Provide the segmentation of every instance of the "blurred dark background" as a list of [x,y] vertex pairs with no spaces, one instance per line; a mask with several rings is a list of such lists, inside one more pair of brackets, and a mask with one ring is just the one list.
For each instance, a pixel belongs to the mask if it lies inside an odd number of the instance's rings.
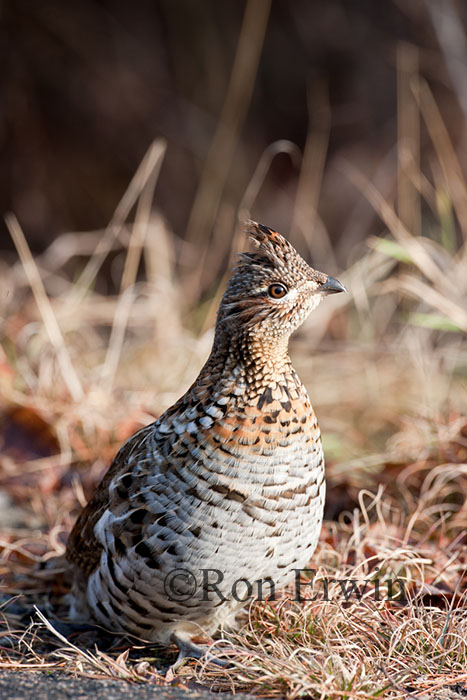
[[[10,0],[1,3],[0,211],[15,211],[34,252],[42,251],[63,230],[89,230],[105,226],[153,138],[164,136],[169,145],[156,191],[156,203],[177,236],[184,238],[206,158],[222,112],[246,5],[238,0],[142,0],[138,2],[83,0],[79,2]],[[397,138],[397,48],[403,41],[418,47],[419,69],[434,94],[458,151],[462,156],[464,124],[462,98],[456,90],[436,24],[436,0],[296,0],[289,2],[272,1],[257,73],[222,189],[222,204],[236,210],[264,149],[277,139],[289,139],[303,149],[310,126],[324,123],[326,158],[318,210],[331,239],[343,252],[356,241],[345,227],[357,194],[338,170],[339,159],[346,158],[372,179],[384,159],[395,159],[394,148]],[[291,221],[299,169],[286,154],[275,158],[255,205],[254,217],[286,231]],[[466,25],[467,3],[446,1],[449,19]],[[14,250],[2,221],[0,249]],[[389,197],[395,181],[388,180],[385,195]],[[349,244],[341,240],[345,230]]]

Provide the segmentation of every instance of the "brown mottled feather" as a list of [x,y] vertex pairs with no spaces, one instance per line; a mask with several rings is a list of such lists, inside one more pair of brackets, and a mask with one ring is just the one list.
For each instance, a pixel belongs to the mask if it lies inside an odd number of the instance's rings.
[[108,485],[126,469],[126,462],[130,453],[136,454],[142,438],[150,431],[153,426],[149,425],[140,430],[129,439],[118,452],[110,467],[97,487],[95,493],[81,512],[68,538],[66,555],[69,561],[76,565],[88,576],[97,568],[102,552],[102,546],[97,540],[94,533],[94,527],[108,506],[109,502]]

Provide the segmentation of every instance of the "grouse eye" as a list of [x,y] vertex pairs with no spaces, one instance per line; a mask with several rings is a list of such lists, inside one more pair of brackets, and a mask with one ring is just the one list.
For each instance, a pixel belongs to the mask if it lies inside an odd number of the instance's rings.
[[269,296],[275,299],[279,299],[284,297],[287,293],[287,289],[284,285],[277,283],[273,283],[268,288],[268,292]]

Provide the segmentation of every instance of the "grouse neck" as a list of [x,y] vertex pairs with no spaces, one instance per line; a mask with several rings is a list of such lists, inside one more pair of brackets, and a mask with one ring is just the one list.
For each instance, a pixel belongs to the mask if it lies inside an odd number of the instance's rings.
[[292,369],[291,362],[288,352],[288,337],[271,337],[249,333],[239,333],[229,336],[225,332],[221,332],[217,329],[211,353],[206,366],[212,377],[217,375],[218,379],[234,375],[238,377],[243,375],[246,379],[250,377],[273,376],[287,375]]

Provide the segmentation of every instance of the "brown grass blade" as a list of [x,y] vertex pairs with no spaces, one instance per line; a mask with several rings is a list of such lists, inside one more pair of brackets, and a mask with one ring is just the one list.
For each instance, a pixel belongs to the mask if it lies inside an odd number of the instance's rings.
[[39,273],[23,232],[15,215],[10,212],[5,218],[8,229],[13,240],[35,299],[43,320],[46,331],[55,350],[58,362],[64,382],[71,396],[75,402],[79,402],[85,395],[79,378],[73,366],[59,326]]
[[244,121],[253,91],[271,6],[271,0],[248,0],[246,6],[235,57],[225,100],[203,171],[188,223],[186,242],[204,242],[211,232],[231,163],[239,132]]

